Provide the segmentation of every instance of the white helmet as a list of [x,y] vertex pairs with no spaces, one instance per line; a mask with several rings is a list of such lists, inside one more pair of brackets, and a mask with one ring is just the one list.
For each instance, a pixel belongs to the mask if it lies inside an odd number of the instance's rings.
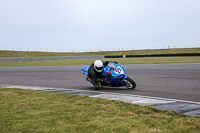
[[103,68],[103,64],[101,60],[96,60],[94,63],[94,69],[98,72],[102,72]]

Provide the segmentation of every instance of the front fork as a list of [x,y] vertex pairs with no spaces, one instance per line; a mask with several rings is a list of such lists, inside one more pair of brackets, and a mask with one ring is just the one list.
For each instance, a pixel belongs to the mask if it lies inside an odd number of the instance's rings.
[[[120,83],[122,87],[123,86],[127,86],[127,82],[123,80],[127,78],[127,75],[124,75],[122,78],[117,81],[118,83],[116,84]],[[110,84],[109,77],[108,79],[108,80]],[[113,76],[111,75],[110,75],[111,77]]]
[[127,86],[127,85],[126,81],[123,80],[127,78],[127,75],[123,75],[125,76],[120,80],[119,81],[123,86]]

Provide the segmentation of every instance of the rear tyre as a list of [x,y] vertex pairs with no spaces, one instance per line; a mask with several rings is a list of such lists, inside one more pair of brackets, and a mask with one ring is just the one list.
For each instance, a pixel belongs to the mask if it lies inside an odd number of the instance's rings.
[[136,88],[136,84],[135,81],[128,77],[125,79],[124,80],[126,83],[126,87],[129,89],[135,89]]

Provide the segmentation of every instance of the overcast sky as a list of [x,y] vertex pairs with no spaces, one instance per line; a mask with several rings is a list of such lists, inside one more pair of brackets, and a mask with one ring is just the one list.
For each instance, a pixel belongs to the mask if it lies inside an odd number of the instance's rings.
[[200,47],[200,0],[0,0],[0,50],[26,50],[61,51],[74,51],[103,50],[118,50],[135,49],[162,48],[187,47]]

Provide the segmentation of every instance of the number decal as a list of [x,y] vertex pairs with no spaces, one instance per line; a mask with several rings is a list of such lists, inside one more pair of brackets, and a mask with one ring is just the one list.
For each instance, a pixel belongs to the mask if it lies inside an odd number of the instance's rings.
[[122,69],[118,67],[116,70],[116,72],[120,74],[121,70]]
[[115,74],[124,74],[124,72],[122,68],[121,67],[117,67],[115,71]]

